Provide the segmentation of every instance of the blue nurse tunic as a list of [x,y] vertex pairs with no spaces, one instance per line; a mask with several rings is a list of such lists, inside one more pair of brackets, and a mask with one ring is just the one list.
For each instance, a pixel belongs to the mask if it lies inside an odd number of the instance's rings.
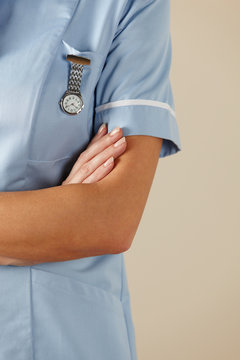
[[[147,135],[164,138],[159,158],[174,154],[181,150],[181,146],[169,76],[171,57],[171,43],[169,31],[169,0],[163,0],[20,0],[0,1],[0,191],[25,191],[60,185],[67,176],[80,153],[84,150],[103,122],[107,123],[109,132],[118,125],[122,128],[124,136],[133,135]],[[31,266],[0,266],[0,360],[77,360],[137,360],[137,355],[134,328],[131,313],[131,307],[123,253],[89,257],[69,261],[42,263]],[[60,109],[59,101],[67,88],[71,63],[65,59],[69,53],[91,59],[90,65],[84,67],[81,86],[81,92],[85,106],[79,114],[71,117]]]

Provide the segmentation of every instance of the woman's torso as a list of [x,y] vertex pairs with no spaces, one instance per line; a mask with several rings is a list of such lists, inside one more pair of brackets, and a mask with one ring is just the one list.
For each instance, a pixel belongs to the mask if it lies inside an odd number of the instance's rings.
[[[0,192],[31,190],[60,185],[79,155],[86,147],[93,135],[94,109],[94,91],[126,1],[47,0],[35,1],[20,0],[0,3],[0,21],[1,25],[0,42],[0,76],[1,80],[0,97]],[[113,254],[52,263],[43,263],[33,266],[0,266],[0,359],[10,358],[15,360],[40,359],[110,359],[121,360],[136,359],[133,324],[131,319],[130,302],[123,254]],[[70,53],[90,58],[92,64],[84,67],[81,88],[85,108],[77,116],[69,116],[62,111],[58,102],[67,88],[70,66],[65,56]]]

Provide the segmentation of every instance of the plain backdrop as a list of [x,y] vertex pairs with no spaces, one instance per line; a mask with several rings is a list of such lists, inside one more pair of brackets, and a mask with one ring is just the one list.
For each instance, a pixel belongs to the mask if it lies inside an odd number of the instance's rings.
[[182,152],[159,160],[158,167],[142,219],[131,248],[125,254],[137,347],[139,360],[240,360],[240,233],[239,229],[240,199],[239,187],[240,181],[239,161],[240,115],[239,107],[240,59],[239,37],[240,33],[240,2],[236,0],[203,0],[199,1],[187,0],[171,0],[172,63],[171,78],[182,145]]

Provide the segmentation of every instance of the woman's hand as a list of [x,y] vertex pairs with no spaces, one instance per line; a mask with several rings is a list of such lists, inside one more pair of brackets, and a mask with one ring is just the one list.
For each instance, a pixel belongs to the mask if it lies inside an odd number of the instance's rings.
[[116,127],[111,133],[107,133],[107,125],[103,124],[99,129],[98,133],[92,139],[85,151],[82,152],[75,163],[70,173],[66,179],[62,183],[62,185],[66,185],[76,183],[93,183],[99,181],[110,173],[114,166],[114,159],[120,156],[126,149],[126,145],[127,145],[125,137],[122,136],[122,131],[120,127]]

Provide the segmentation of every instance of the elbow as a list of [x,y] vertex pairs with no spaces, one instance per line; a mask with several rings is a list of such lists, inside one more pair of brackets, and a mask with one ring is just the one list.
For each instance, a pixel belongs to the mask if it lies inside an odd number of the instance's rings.
[[[136,216],[137,214],[133,212],[130,213],[126,211],[125,212],[121,212],[127,216],[114,216],[114,219],[112,219],[112,234],[114,234],[111,238],[110,245],[111,249],[110,248],[110,253],[116,254],[128,251],[131,247],[132,244],[139,225],[140,224],[141,216]],[[118,219],[118,221],[115,220]]]
[[129,250],[133,242],[134,237],[137,230],[138,229],[126,229],[126,227],[125,227],[121,230],[123,231],[119,231],[117,236],[112,240],[110,245],[110,249],[109,253],[113,254],[117,254],[125,252]]
[[115,243],[111,248],[109,253],[112,254],[118,254],[128,251],[130,247],[129,243],[125,241],[123,242],[122,240],[122,243],[117,245]]

